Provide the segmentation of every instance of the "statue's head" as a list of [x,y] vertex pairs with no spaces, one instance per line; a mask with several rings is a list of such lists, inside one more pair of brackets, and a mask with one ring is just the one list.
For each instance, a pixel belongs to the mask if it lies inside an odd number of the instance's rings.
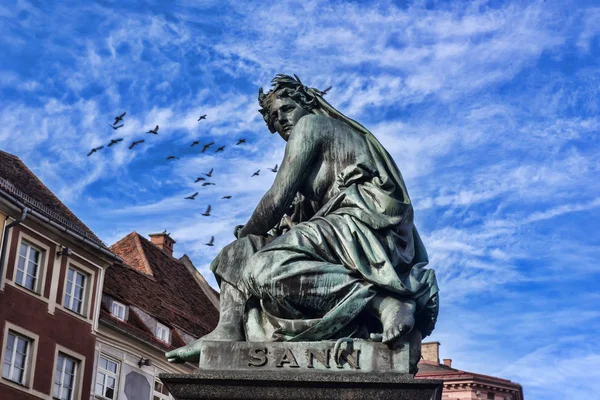
[[297,76],[293,77],[279,74],[272,81],[273,83],[272,88],[266,95],[261,88],[259,91],[259,103],[261,107],[259,111],[262,115],[271,133],[278,132],[283,139],[287,141],[291,130],[301,117],[314,112],[314,108],[318,107],[318,102],[316,98],[319,92],[315,89],[309,88],[303,85]]

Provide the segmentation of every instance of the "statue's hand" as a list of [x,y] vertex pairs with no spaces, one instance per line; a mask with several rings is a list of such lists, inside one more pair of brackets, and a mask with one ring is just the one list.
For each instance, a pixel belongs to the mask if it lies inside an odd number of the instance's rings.
[[244,226],[245,225],[237,225],[234,229],[234,235],[237,240],[239,237],[239,233]]

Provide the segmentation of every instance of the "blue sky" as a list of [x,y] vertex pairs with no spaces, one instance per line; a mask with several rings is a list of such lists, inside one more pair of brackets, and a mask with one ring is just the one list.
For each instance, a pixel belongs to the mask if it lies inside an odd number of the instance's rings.
[[[432,339],[442,342],[441,358],[452,358],[456,368],[513,379],[524,386],[526,399],[595,398],[600,388],[600,297],[599,286],[600,162],[600,5],[594,2],[532,1],[428,1],[328,2],[319,0],[263,2],[201,1],[119,1],[53,2],[8,0],[0,4],[0,148],[19,156],[65,203],[109,245],[133,230],[143,234],[168,230],[177,241],[176,255],[187,253],[214,286],[214,279],[206,267],[221,247],[231,241],[233,226],[244,223],[275,176],[265,168],[279,164],[285,143],[269,133],[257,110],[257,88],[267,87],[275,73],[298,74],[307,85],[322,89],[333,84],[327,98],[342,112],[366,125],[390,151],[403,173],[414,204],[416,219],[441,287],[441,315]],[[227,146],[222,154],[189,146],[194,139]],[[214,186],[200,187],[193,179],[214,166]],[[87,157],[88,150],[121,136],[125,141]],[[106,124],[126,110],[125,126],[115,132]],[[139,138],[147,141],[130,152],[127,144]],[[200,216],[209,203],[214,208],[212,217]],[[158,124],[158,136],[143,133]],[[200,192],[195,202],[183,199],[196,191]],[[215,248],[203,245],[215,234]],[[165,158],[172,153],[181,159],[168,163]],[[234,146],[241,137],[248,138],[246,145]],[[208,114],[206,121],[196,122],[200,114]],[[260,177],[249,178],[256,169],[261,169]]]

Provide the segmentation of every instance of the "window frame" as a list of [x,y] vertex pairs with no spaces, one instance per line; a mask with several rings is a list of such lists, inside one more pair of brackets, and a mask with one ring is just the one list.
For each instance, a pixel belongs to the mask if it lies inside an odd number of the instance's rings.
[[[21,240],[18,247],[16,269],[14,282],[18,285],[36,293],[40,293],[40,281],[44,258],[44,250],[40,249],[26,240]],[[29,271],[29,266],[32,261],[31,256],[32,250],[38,253],[37,263],[35,263],[35,274],[32,275],[34,280],[32,287],[27,287],[27,276],[30,276]],[[24,246],[27,247],[25,258],[21,253],[21,248]],[[22,259],[24,259],[23,266],[23,270],[20,269]],[[19,282],[19,272],[21,273],[22,278]]]
[[[62,309],[67,311],[70,315],[74,315],[89,322],[92,318],[92,312],[91,308],[93,284],[96,277],[95,272],[91,270],[70,258],[65,269],[64,280],[62,284],[62,288],[60,305]],[[69,269],[75,270],[73,271],[79,273],[85,277],[83,298],[82,305],[82,309],[80,313],[68,307],[65,303],[65,298],[67,293]]]
[[[96,365],[96,371],[94,379],[94,386],[92,392],[95,397],[103,399],[111,400],[115,400],[118,398],[120,379],[120,375],[122,364],[122,362],[104,353],[98,353],[98,357]],[[115,380],[114,395],[112,398],[105,396],[106,388],[105,382],[107,376],[114,377]],[[116,373],[103,368],[100,365],[100,361],[102,357],[108,362],[112,362],[116,364]],[[98,374],[102,373],[104,376],[104,383],[100,384],[103,386],[103,394],[98,394],[96,390],[96,386],[98,385]]]
[[[153,388],[152,396],[152,400],[157,400],[155,399],[162,400],[170,400],[173,398],[168,390],[162,381],[157,377],[155,377],[155,380]],[[168,394],[165,394],[161,392],[156,390],[157,382],[162,388],[166,389]]]
[[[14,259],[12,275],[7,278],[12,286],[29,294],[35,295],[45,302],[49,302],[49,299],[45,297],[43,293],[46,283],[46,277],[49,266],[50,255],[51,251],[49,246],[34,237],[23,230],[19,230],[17,237],[17,243],[16,252],[14,255]],[[20,253],[21,244],[24,242],[31,247],[38,249],[40,252],[40,262],[39,260],[36,282],[33,290],[28,288],[22,284],[17,282],[17,276],[19,268],[19,262],[21,258]]]
[[22,383],[5,377],[3,372],[0,376],[0,380],[2,383],[28,393],[35,395],[35,392],[32,387],[35,376],[36,365],[39,340],[39,336],[36,334],[11,323],[7,321],[5,321],[4,331],[1,350],[0,350],[2,362],[2,370],[4,370],[4,361],[7,353],[8,335],[11,333],[16,336],[20,336],[29,342],[27,353],[25,361],[24,378]]
[[[18,384],[25,386],[28,377],[30,356],[32,344],[33,344],[31,339],[13,331],[9,331],[7,337],[7,341],[5,350],[7,354],[3,360],[3,369],[2,378],[6,379]],[[16,369],[17,370],[21,371],[19,379],[17,381],[14,377]],[[12,348],[8,350],[8,339],[12,336]],[[19,350],[19,343],[24,343],[23,354]],[[17,366],[17,357],[22,357],[21,366]],[[6,363],[6,356],[10,351],[10,360],[8,364]],[[4,375],[4,367],[8,365],[8,374]]]
[[75,361],[75,371],[71,399],[72,400],[81,398],[83,379],[85,371],[85,365],[86,357],[69,349],[57,344],[55,348],[54,365],[52,380],[51,399],[58,399],[58,397],[54,397],[54,387],[56,379],[57,368],[57,364],[60,354]]
[[[119,320],[125,322],[127,318],[127,307],[126,305],[115,300],[111,300],[111,315],[118,319]],[[115,315],[114,310],[115,306],[122,309],[123,311],[123,318],[120,318],[116,313]]]
[[[172,333],[171,332],[171,328],[157,321],[156,323],[155,336],[155,337],[164,342],[168,344],[172,343],[171,342]],[[167,334],[167,336],[166,340],[159,336],[159,332],[160,330],[164,330]]]
[[[86,302],[88,293],[88,275],[82,271],[69,265],[67,267],[67,273],[65,277],[65,290],[63,294],[63,305],[65,308],[85,317]],[[76,298],[77,288],[81,287],[81,298]],[[78,276],[81,276],[83,280],[83,284],[80,286],[77,283]],[[76,300],[80,302],[79,306],[79,310],[76,310],[74,305]],[[69,281],[69,275],[72,270],[74,281]],[[68,284],[71,283],[71,291],[68,290]],[[67,301],[67,296],[69,297],[69,301]]]

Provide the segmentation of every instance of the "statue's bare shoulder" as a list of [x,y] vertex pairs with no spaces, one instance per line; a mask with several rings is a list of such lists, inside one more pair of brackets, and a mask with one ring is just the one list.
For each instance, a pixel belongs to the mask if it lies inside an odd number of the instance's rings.
[[320,115],[310,114],[301,118],[293,129],[290,139],[295,142],[304,142],[308,141],[321,143],[331,143],[345,140],[349,137],[357,137],[356,133],[353,129],[343,122],[331,117]]

